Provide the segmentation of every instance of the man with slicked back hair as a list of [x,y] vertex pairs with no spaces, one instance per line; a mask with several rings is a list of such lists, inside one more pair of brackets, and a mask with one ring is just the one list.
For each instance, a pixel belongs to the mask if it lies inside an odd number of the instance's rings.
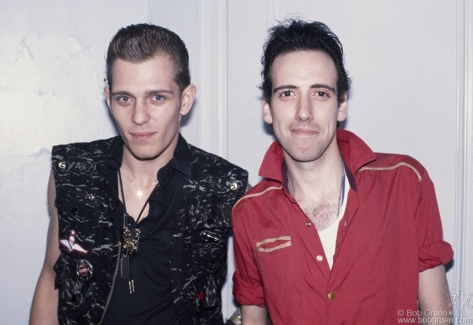
[[120,29],[110,42],[106,62],[107,85],[104,90],[106,101],[119,133],[116,137],[104,140],[55,146],[52,151],[52,171],[48,188],[49,206],[51,215],[46,256],[34,296],[30,324],[159,324],[176,325],[199,324],[205,325],[222,324],[221,288],[226,277],[227,242],[231,226],[230,216],[233,205],[247,188],[247,172],[224,159],[188,144],[179,132],[181,118],[190,112],[197,89],[190,81],[188,51],[179,36],[165,28],[148,24],[137,24]]

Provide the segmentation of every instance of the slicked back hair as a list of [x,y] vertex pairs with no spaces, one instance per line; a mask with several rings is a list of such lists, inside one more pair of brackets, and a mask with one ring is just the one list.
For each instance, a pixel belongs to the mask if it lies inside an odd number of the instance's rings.
[[278,56],[289,53],[299,51],[320,51],[324,52],[331,57],[334,62],[337,72],[337,99],[339,104],[343,102],[345,98],[344,96],[350,88],[351,81],[344,66],[343,57],[343,47],[337,36],[324,24],[320,22],[308,22],[297,19],[288,19],[269,29],[269,37],[263,48],[264,53],[261,60],[263,67],[262,75],[263,81],[260,88],[266,101],[271,104],[272,86],[271,71],[273,63]]
[[112,39],[109,45],[106,60],[106,71],[109,88],[112,89],[113,77],[112,79],[114,63],[119,59],[129,62],[142,62],[150,59],[157,55],[167,55],[173,63],[174,67],[174,80],[177,84],[181,92],[190,84],[189,59],[189,55],[184,43],[178,35],[167,29],[159,26],[148,24],[137,24],[121,28]]

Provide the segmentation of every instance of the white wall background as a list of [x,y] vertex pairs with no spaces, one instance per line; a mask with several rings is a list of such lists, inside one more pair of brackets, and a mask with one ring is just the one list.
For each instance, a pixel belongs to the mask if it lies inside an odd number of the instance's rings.
[[[355,1],[291,0],[163,0],[135,1],[117,0],[91,1],[18,0],[0,2],[0,258],[0,320],[2,324],[26,324],[33,292],[44,256],[48,218],[46,202],[46,188],[50,167],[50,151],[53,144],[92,140],[115,135],[115,129],[109,118],[102,92],[105,69],[104,57],[109,40],[119,28],[133,23],[150,22],[170,28],[182,37],[190,51],[192,78],[198,89],[197,102],[181,130],[189,142],[223,156],[249,170],[252,184],[258,182],[257,169],[272,138],[261,120],[260,59],[267,28],[277,20],[294,13],[306,19],[324,21],[340,38],[345,48],[346,66],[353,79],[353,88],[349,102],[349,116],[345,128],[359,134],[375,151],[406,153],[414,156],[426,166],[435,184],[444,227],[444,237],[455,247],[455,260],[448,273],[451,290],[463,299],[455,304],[458,316],[473,319],[473,241],[469,236],[473,233],[473,36],[473,0],[359,0]],[[226,316],[233,311],[230,276],[224,291]],[[230,274],[234,268],[230,257]]]

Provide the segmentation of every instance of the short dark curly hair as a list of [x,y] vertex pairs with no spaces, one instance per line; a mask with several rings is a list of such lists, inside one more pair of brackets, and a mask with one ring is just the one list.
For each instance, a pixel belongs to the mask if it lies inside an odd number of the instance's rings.
[[153,56],[161,54],[168,55],[172,61],[174,66],[174,80],[179,87],[181,92],[190,84],[189,57],[185,44],[179,36],[166,28],[150,24],[142,24],[130,25],[120,29],[112,39],[109,45],[106,60],[106,71],[109,87],[112,88],[113,81],[112,77],[113,67],[116,60],[119,59],[130,62],[141,62],[152,58]]
[[264,70],[261,73],[263,80],[262,84],[260,88],[266,101],[270,104],[271,102],[272,88],[271,69],[276,58],[281,55],[297,51],[322,51],[329,55],[334,62],[337,72],[337,97],[338,103],[342,103],[345,97],[344,96],[350,88],[351,81],[344,66],[343,57],[343,47],[337,36],[324,24],[320,22],[308,22],[297,19],[288,19],[278,23],[278,24],[268,30],[269,37],[263,48],[264,52],[261,61]]

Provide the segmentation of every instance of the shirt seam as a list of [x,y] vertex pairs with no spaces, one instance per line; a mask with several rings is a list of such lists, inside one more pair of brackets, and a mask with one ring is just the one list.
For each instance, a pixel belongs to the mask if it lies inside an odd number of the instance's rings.
[[248,194],[238,200],[235,204],[233,208],[234,209],[240,202],[241,201],[246,199],[260,196],[264,194],[269,191],[274,190],[280,190],[284,187],[280,186],[276,187],[277,186],[273,186],[266,188],[264,191],[252,194]]
[[413,170],[417,176],[419,181],[422,181],[422,177],[420,173],[415,167],[410,164],[403,162],[401,162],[393,166],[385,167],[364,167],[360,168],[358,172],[361,172],[367,170],[379,171],[388,170],[393,170],[404,166],[409,168]]

